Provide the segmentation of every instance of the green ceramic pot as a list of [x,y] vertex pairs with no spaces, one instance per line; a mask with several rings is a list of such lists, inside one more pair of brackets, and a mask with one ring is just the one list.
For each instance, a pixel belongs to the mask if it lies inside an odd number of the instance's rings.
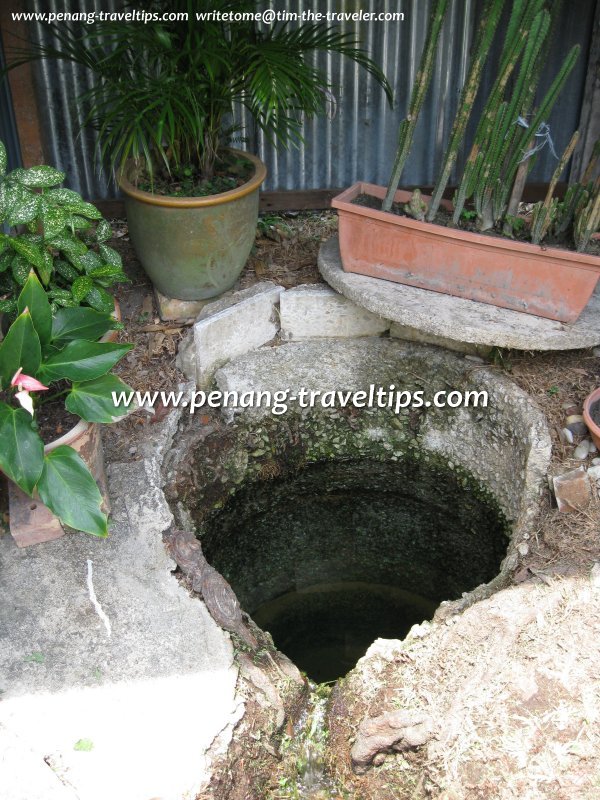
[[232,151],[254,163],[255,171],[251,179],[236,189],[207,197],[191,198],[161,196],[137,189],[128,179],[129,171],[119,177],[119,184],[126,197],[125,201],[130,237],[140,262],[156,288],[167,297],[185,300],[207,299],[221,294],[233,286],[243,269],[254,243],[258,216],[259,189],[266,176],[266,167],[257,157],[242,151]]

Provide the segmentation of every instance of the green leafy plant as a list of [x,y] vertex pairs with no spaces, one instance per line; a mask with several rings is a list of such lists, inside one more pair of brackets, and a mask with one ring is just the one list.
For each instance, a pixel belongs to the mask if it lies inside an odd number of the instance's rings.
[[[35,272],[31,270],[17,300],[18,315],[0,345],[0,470],[30,496],[39,496],[65,525],[98,536],[107,536],[107,516],[102,510],[102,496],[88,468],[79,455],[69,446],[59,446],[45,454],[36,417],[40,404],[64,395],[66,410],[86,421],[110,423],[127,413],[127,409],[113,405],[112,392],[128,391],[129,387],[108,371],[131,349],[132,345],[99,341],[104,334],[116,325],[111,314],[84,307],[59,309],[53,316],[48,296]],[[56,392],[48,392],[57,383]]]
[[115,299],[105,290],[111,285],[129,280],[123,271],[120,254],[105,244],[112,236],[111,227],[92,204],[85,202],[77,192],[61,187],[65,175],[50,166],[38,166],[27,169],[20,168],[7,173],[7,156],[4,144],[0,140],[0,228],[5,225],[9,233],[0,233],[0,310],[12,317],[17,312],[17,297],[27,280],[30,270],[34,269],[49,298],[52,312],[61,307],[74,307],[85,304],[99,311],[113,312]]
[[[122,168],[130,157],[144,164],[142,179],[189,179],[188,169],[198,174],[200,181],[213,177],[220,152],[237,132],[231,121],[235,103],[245,107],[268,139],[287,147],[300,139],[303,120],[327,111],[332,94],[325,74],[314,66],[312,57],[315,52],[340,53],[366,69],[383,86],[391,102],[391,88],[382,72],[359,46],[353,34],[339,32],[335,27],[321,24],[306,24],[294,29],[282,23],[264,27],[250,17],[265,6],[255,0],[155,0],[148,5],[147,12],[188,13],[187,21],[164,22],[154,24],[97,22],[93,26],[62,23],[44,26],[53,36],[53,44],[37,44],[9,51],[9,69],[32,59],[60,59],[79,64],[94,76],[94,86],[78,98],[86,112],[85,123],[98,131],[102,155],[113,168]],[[236,23],[227,21],[227,14],[235,15]]]

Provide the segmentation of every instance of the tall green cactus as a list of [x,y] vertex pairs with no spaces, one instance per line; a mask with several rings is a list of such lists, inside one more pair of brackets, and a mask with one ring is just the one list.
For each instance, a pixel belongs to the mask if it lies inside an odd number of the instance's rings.
[[579,131],[575,131],[563,153],[553,174],[544,200],[535,205],[533,211],[531,233],[531,239],[533,244],[539,244],[545,237],[556,218],[559,206],[559,202],[554,196],[554,192],[559,179],[572,155],[579,138]]
[[576,247],[578,252],[583,252],[586,248],[593,234],[597,232],[600,227],[600,177],[595,182],[591,196],[587,204],[577,216],[574,228],[574,235]]
[[462,142],[480,84],[482,72],[490,49],[503,8],[505,0],[488,0],[483,12],[473,50],[474,55],[471,61],[469,72],[462,91],[448,146],[445,155],[441,172],[435,187],[426,217],[427,221],[432,221],[435,217],[457,156],[459,148]]
[[517,65],[529,36],[530,29],[534,19],[543,8],[544,0],[514,0],[505,38],[497,76],[481,115],[476,131],[473,143],[454,202],[455,210],[453,218],[454,224],[458,224],[465,202],[473,195],[485,163],[481,150],[494,134],[495,128],[496,116],[510,78]]
[[415,129],[432,77],[439,37],[447,9],[448,0],[437,0],[430,19],[426,41],[422,55],[420,65],[414,82],[407,116],[400,125],[396,157],[386,195],[382,205],[382,210],[387,211],[391,209],[395,193],[411,147]]

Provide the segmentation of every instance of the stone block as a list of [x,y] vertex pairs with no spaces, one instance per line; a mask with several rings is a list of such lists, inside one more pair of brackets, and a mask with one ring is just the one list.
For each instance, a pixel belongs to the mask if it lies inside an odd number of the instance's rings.
[[[274,338],[279,333],[278,304],[283,288],[270,282],[263,282],[210,305],[203,310],[193,329],[195,356],[195,375],[191,376],[200,388],[208,388],[217,369],[232,359],[258,348]],[[190,354],[187,350],[184,360],[190,365]]]
[[195,320],[206,305],[213,302],[213,298],[205,300],[196,300],[188,301],[167,297],[155,289],[154,291],[160,318],[164,321],[170,321],[187,322]]
[[559,511],[566,513],[570,513],[582,510],[587,507],[591,499],[591,487],[590,480],[583,466],[553,478],[553,486]]
[[9,480],[9,505],[10,531],[15,542],[19,548],[54,540],[63,536],[65,532],[57,517],[38,499],[33,499],[26,494],[13,482]]
[[301,286],[288,290],[281,299],[281,338],[286,341],[331,338],[346,338],[366,336],[377,336],[388,330],[390,322],[363,308],[326,286],[315,284]]
[[433,345],[441,347],[452,351],[471,355],[475,355],[484,358],[488,357],[493,348],[489,346],[465,342],[430,333],[420,329],[394,322],[390,326],[390,336],[407,341]]

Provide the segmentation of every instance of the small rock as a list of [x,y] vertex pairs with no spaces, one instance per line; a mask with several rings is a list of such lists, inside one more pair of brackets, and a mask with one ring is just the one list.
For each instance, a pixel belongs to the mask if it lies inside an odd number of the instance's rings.
[[435,727],[431,718],[422,712],[396,711],[385,713],[377,717],[365,718],[360,724],[356,740],[352,748],[351,754],[353,769],[358,774],[365,773],[378,754],[388,752],[392,749],[401,752],[423,746],[434,736]]
[[372,762],[374,767],[375,766],[380,766],[385,762],[386,758],[386,754],[384,753],[377,753],[374,757]]
[[600,465],[600,458],[598,457],[592,459],[592,465],[596,466]]
[[580,414],[580,408],[572,401],[570,400],[562,404],[562,408],[565,412],[567,416],[572,415]]
[[595,465],[588,467],[587,473],[590,479],[594,481],[596,484],[600,485],[600,465]]
[[594,356],[600,358],[600,347],[597,347],[593,349],[592,352]]
[[572,445],[574,442],[574,437],[572,431],[567,428],[562,428],[559,434],[562,443]]
[[474,363],[484,364],[485,363],[484,359],[480,357],[475,355],[468,354],[464,356],[465,359]]
[[567,429],[575,435],[579,436],[583,436],[587,434],[588,430],[586,425],[582,416],[577,414],[573,414],[568,416],[566,421],[567,425],[566,424]]
[[596,445],[593,441],[590,440],[589,445],[589,452],[590,454],[595,453],[599,450],[598,449]]
[[526,542],[522,542],[517,545],[517,549],[519,553],[522,557],[527,555],[529,551],[529,547],[527,543]]
[[585,439],[576,447],[573,454],[574,458],[578,460],[582,460],[586,459],[590,451],[589,448],[590,440]]
[[137,453],[137,447],[135,446],[133,446],[129,448],[128,453],[131,455],[133,455]]
[[559,511],[566,513],[578,511],[584,508],[589,504],[591,497],[591,487],[590,480],[583,466],[575,470],[573,470],[553,478],[553,482],[554,490]]

